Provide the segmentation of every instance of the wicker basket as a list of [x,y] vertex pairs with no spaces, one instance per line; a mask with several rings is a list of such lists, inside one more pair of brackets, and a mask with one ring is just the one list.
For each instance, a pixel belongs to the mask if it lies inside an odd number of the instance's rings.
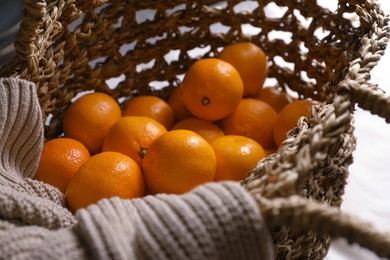
[[[47,139],[62,135],[61,120],[64,111],[79,93],[91,90],[105,92],[122,102],[131,96],[151,94],[166,98],[192,63],[199,58],[216,55],[227,44],[242,41],[250,41],[262,47],[269,58],[269,78],[274,80],[283,90],[297,92],[300,98],[310,97],[322,101],[321,105],[313,107],[311,118],[301,118],[277,153],[262,160],[242,183],[257,200],[271,231],[278,259],[319,259],[326,255],[331,237],[344,236],[383,255],[389,255],[388,238],[360,225],[359,221],[340,214],[336,207],[340,206],[355,143],[353,132],[354,103],[390,120],[389,102],[375,85],[369,82],[371,69],[375,66],[383,54],[389,38],[388,20],[375,0],[340,0],[333,11],[323,7],[313,0],[275,0],[247,1],[229,0],[214,4],[209,1],[139,1],[102,0],[86,1],[39,1],[25,0],[24,18],[14,46],[19,56],[0,70],[0,76],[17,77],[33,81],[37,85],[40,102],[46,123],[45,134]],[[241,10],[243,1],[247,3],[251,10]],[[270,16],[268,11],[275,7],[280,11]],[[155,15],[146,19],[142,18],[146,11]],[[113,87],[108,80],[119,82]],[[174,55],[173,59],[168,60],[166,55]],[[288,38],[279,38],[274,35],[283,35]]]

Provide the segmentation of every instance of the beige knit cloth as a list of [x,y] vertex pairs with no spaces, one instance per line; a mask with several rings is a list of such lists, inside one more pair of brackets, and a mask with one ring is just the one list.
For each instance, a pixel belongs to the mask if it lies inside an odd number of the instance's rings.
[[23,80],[7,78],[0,78],[0,259],[7,259],[273,259],[272,242],[255,201],[239,184],[232,182],[212,183],[198,187],[191,192],[180,196],[174,195],[160,195],[131,200],[122,200],[118,198],[105,199],[86,209],[79,210],[74,217],[65,207],[63,194],[51,186],[32,179],[37,166],[43,143],[43,128],[40,109],[34,84]]

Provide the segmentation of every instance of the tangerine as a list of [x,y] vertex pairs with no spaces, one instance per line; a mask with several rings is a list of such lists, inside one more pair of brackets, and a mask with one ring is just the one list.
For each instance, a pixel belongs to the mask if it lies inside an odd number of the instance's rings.
[[261,145],[252,139],[250,138],[238,135],[226,135],[215,140],[212,144],[216,157],[217,164],[214,181],[220,181],[225,180],[240,181],[244,179],[249,171],[253,169],[260,160],[266,156],[265,152]]
[[297,122],[299,118],[303,116],[306,117],[310,117],[311,113],[311,107],[315,102],[307,99],[295,101],[285,106],[278,114],[275,124],[273,132],[273,136],[276,146],[279,147],[283,141],[287,138],[287,132],[297,126]]
[[182,92],[183,102],[187,108],[194,116],[204,120],[215,121],[223,118],[232,113],[238,105],[243,95],[243,84],[239,74],[235,68],[229,63],[219,59],[213,58],[206,58],[197,61],[191,66],[185,75],[182,84],[183,88]]
[[90,154],[87,148],[80,142],[74,139],[68,138],[56,138],[45,142],[43,148],[36,173],[34,177],[35,179],[52,185],[64,193],[69,182],[72,177],[80,167],[82,165],[90,158]]
[[137,198],[143,196],[145,187],[144,179],[140,168],[134,160],[123,154],[116,152],[102,152],[93,156],[83,164],[70,181],[65,193],[65,199],[67,207],[74,213],[79,209],[95,203],[104,198],[119,197],[125,199]]
[[250,42],[239,42],[226,46],[217,57],[218,58],[228,62],[236,68],[240,75],[243,82],[244,88],[244,97],[254,95],[262,88],[268,72],[267,58],[265,54],[262,49],[258,46]]
[[152,194],[161,193],[168,193],[179,194],[187,192],[199,185],[213,181],[216,167],[216,159],[215,154],[210,144],[202,137],[190,130],[172,130],[162,135],[151,144],[143,160],[142,166],[147,187]]
[[143,96],[138,96],[131,99],[127,102],[125,108],[123,116],[142,116],[149,117],[155,120],[161,124],[167,129],[171,128],[175,122],[174,114],[172,109],[168,103],[163,99],[156,96],[147,95]]
[[122,114],[119,104],[110,96],[104,93],[95,92],[93,93],[89,93],[80,97],[68,107],[64,114],[63,121],[63,127],[64,135],[67,137],[73,138],[83,143],[92,155],[101,151],[103,140],[108,130],[114,122],[121,118]]
[[265,149],[274,148],[273,133],[273,128],[276,121],[277,115],[275,111],[270,105],[263,101],[251,98],[244,98],[240,103],[236,110],[230,115],[222,120],[221,121],[221,127],[226,135],[242,135],[253,139],[261,145]]
[[255,98],[263,101],[267,103],[273,107],[276,112],[279,112],[285,106],[293,102],[293,98],[286,92],[283,91],[278,88],[274,87],[265,87],[260,90],[254,97]]
[[180,86],[175,87],[171,93],[168,99],[168,103],[171,107],[173,111],[175,118],[176,122],[187,118],[193,117],[192,115],[186,107],[183,102],[182,94],[183,90],[183,89],[182,85],[178,85]]
[[105,137],[102,150],[105,151],[113,151],[120,152],[128,156],[137,162],[137,163],[141,167],[143,158],[147,152],[150,145],[154,140],[167,131],[165,127],[152,118],[141,116],[124,116],[112,125]]
[[221,128],[220,128],[212,122],[209,121],[196,118],[188,118],[182,120],[178,122],[173,126],[172,130],[183,129],[190,130],[198,134],[211,144],[213,141],[220,137],[224,136],[224,133]]

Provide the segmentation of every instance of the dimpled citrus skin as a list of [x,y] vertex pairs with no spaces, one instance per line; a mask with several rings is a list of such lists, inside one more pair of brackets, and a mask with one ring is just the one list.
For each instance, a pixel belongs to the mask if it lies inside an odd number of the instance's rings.
[[126,104],[125,109],[122,116],[142,116],[149,117],[155,120],[161,124],[167,129],[171,128],[175,122],[175,119],[173,111],[169,104],[164,100],[160,98],[155,96],[146,95],[142,96],[135,97],[129,100]]
[[217,57],[230,63],[236,68],[240,75],[243,82],[244,88],[244,96],[247,97],[251,95],[255,95],[263,86],[265,80],[267,76],[268,70],[267,58],[265,54],[262,49],[258,46],[252,43],[248,42],[239,42],[241,43],[236,43],[226,46]]
[[234,113],[225,118],[221,122],[221,127],[226,135],[242,135],[253,139],[261,145],[265,149],[270,149],[274,148],[273,133],[273,129],[278,115],[272,107],[263,101],[251,98],[246,98],[241,100],[241,101]]
[[144,190],[145,186],[143,176],[140,167],[129,157],[123,154],[116,152],[103,152],[91,157],[88,161],[83,164],[73,177],[69,183],[65,193],[65,199],[67,207],[74,213],[79,209],[95,203],[104,198],[119,197],[124,199],[128,199],[140,197],[144,195]]
[[261,100],[267,103],[273,107],[276,112],[280,112],[285,106],[293,102],[293,98],[287,93],[282,91],[275,87],[265,87],[267,88],[262,88],[254,98]]
[[172,129],[173,130],[181,129],[190,130],[198,134],[211,144],[213,141],[220,137],[224,136],[224,133],[220,127],[209,121],[196,118],[188,118],[180,121],[175,124]]
[[118,120],[122,116],[122,112],[118,103],[113,98],[106,94],[97,92],[89,93],[79,98],[73,103],[69,107],[64,113],[63,126],[64,135],[67,137],[73,138],[81,142],[85,145],[92,155],[101,151],[101,149],[104,137],[111,125]]
[[200,136],[192,131],[186,130],[172,130],[162,135],[151,144],[144,158],[142,166],[147,187],[151,194],[162,193],[168,193],[179,194],[187,192],[199,185],[213,181],[216,167],[216,161],[215,154],[210,144]]
[[124,116],[115,123],[110,129],[106,135],[103,144],[102,151],[113,151],[120,152],[130,157],[137,162],[137,164],[141,167],[143,158],[149,147],[152,142],[161,135],[167,132],[166,128],[161,124],[154,120],[154,119],[142,116]]
[[184,119],[188,118],[193,117],[193,116],[185,106],[183,102],[182,94],[183,90],[183,88],[180,84],[179,86],[175,87],[171,93],[168,99],[168,103],[171,107],[174,113],[175,117],[175,121],[177,122]]
[[79,141],[69,138],[56,138],[45,142],[43,148],[37,171],[34,177],[36,179],[52,185],[58,188],[62,192],[64,193],[69,182],[72,177],[80,167],[82,165],[90,158],[90,154],[86,147]]
[[239,181],[244,179],[249,171],[253,169],[260,160],[266,156],[264,149],[254,140],[243,136],[235,135],[226,135],[215,140],[212,144],[212,146],[216,155],[217,162],[217,166],[214,180],[219,181],[226,180]]
[[243,94],[243,84],[239,74],[235,68],[227,62],[214,58],[206,58],[197,61],[190,67],[185,76],[182,83],[183,91],[182,96],[183,102],[187,108],[194,116],[204,120],[215,121],[221,119],[230,114],[235,110],[241,99]]

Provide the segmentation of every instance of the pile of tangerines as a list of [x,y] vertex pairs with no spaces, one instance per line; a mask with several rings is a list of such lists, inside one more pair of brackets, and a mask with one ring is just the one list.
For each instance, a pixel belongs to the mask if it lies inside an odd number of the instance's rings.
[[115,197],[130,198],[142,197],[147,194],[168,193],[180,194],[206,182],[225,180],[241,181],[252,168],[263,158],[276,150],[286,138],[286,133],[295,126],[299,116],[310,116],[312,100],[299,100],[275,87],[263,87],[267,74],[267,58],[261,48],[249,42],[242,42],[225,47],[217,57],[198,60],[188,70],[180,86],[174,88],[167,101],[155,96],[139,96],[129,99],[122,109],[116,100],[106,94],[97,92],[83,95],[70,105],[63,116],[63,128],[64,136],[45,142],[35,178],[54,186],[64,193],[67,206],[73,212],[96,202],[103,198]]

